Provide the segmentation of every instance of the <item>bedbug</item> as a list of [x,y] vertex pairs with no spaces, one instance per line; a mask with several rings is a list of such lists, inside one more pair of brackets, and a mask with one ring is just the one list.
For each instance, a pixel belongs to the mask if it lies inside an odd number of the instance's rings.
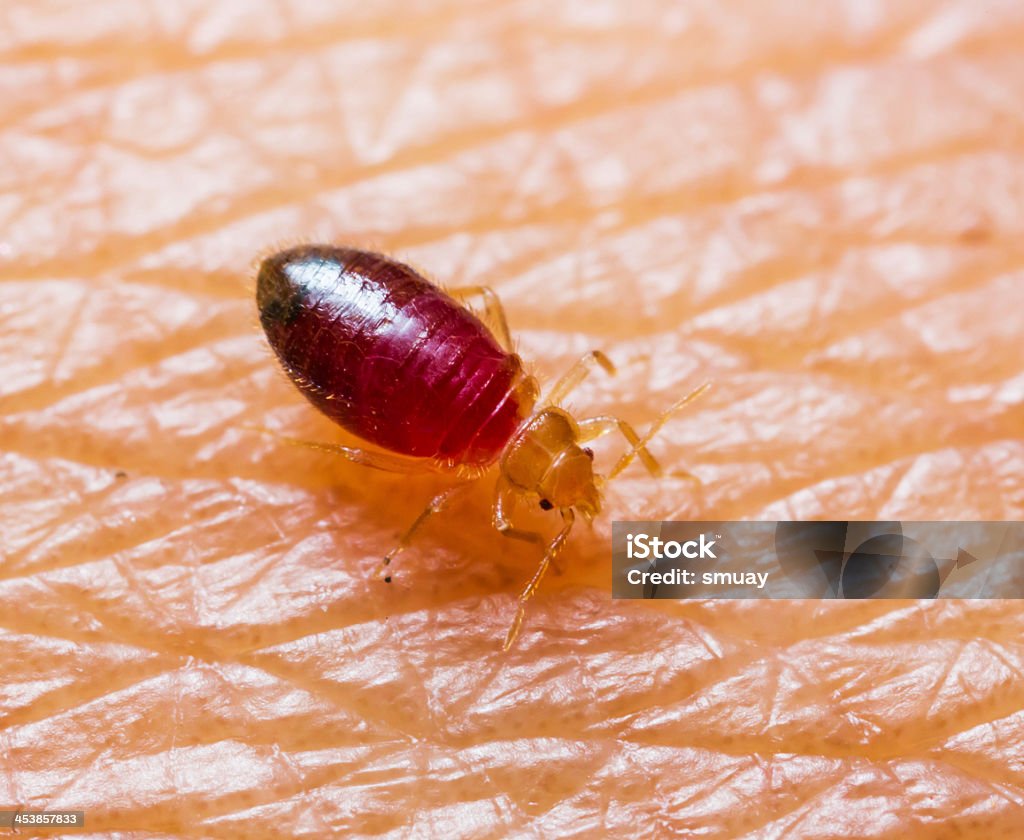
[[[259,318],[271,346],[290,378],[321,412],[376,449],[287,439],[381,470],[410,473],[432,470],[453,474],[457,483],[432,499],[384,559],[385,566],[406,547],[429,516],[441,512],[459,491],[496,466],[498,471],[491,523],[504,536],[538,544],[544,550],[537,570],[519,596],[516,616],[505,638],[505,650],[513,643],[521,626],[526,605],[566,541],[578,515],[589,521],[602,510],[602,486],[638,457],[653,476],[663,472],[646,446],[671,414],[709,388],[704,383],[661,414],[643,437],[626,421],[607,415],[575,419],[560,404],[597,366],[613,375],[615,368],[601,351],[590,351],[554,383],[542,400],[537,382],[514,351],[503,307],[493,290],[482,286],[443,290],[406,265],[376,253],[328,245],[304,245],[277,252],[262,261],[256,278]],[[530,501],[561,516],[561,530],[549,541],[537,532],[515,527],[511,518],[517,500]],[[585,444],[613,430],[621,433],[630,446],[605,477],[594,471],[593,452]],[[475,300],[481,304],[480,318],[468,306]]]

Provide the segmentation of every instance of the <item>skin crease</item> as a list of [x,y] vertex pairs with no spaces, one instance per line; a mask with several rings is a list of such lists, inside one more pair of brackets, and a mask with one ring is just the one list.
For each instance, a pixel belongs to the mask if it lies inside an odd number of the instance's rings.
[[[168,837],[480,836],[1013,837],[1024,831],[1024,619],[1018,602],[610,602],[608,592],[610,522],[617,518],[1020,518],[1024,513],[1021,226],[1024,222],[1023,9],[1018,2],[698,2],[342,3],[194,0],[173,4],[12,0],[0,17],[0,801],[87,810],[89,836]],[[704,483],[650,479],[637,464],[612,485],[593,531],[579,526],[508,654],[499,647],[537,553],[489,529],[489,487],[460,502],[395,561],[391,586],[380,582],[380,557],[443,482],[380,474],[249,431],[252,423],[311,440],[352,442],[311,408],[277,368],[256,322],[252,284],[257,256],[299,241],[332,241],[385,251],[450,285],[490,284],[503,298],[520,353],[546,383],[593,347],[620,366],[615,380],[596,373],[571,400],[578,413],[616,413],[644,428],[660,409],[707,378],[715,388],[666,426],[651,448],[667,468],[692,469]],[[623,445],[610,438],[595,446],[597,464],[611,464]],[[553,531],[556,521],[536,511],[525,521]]]

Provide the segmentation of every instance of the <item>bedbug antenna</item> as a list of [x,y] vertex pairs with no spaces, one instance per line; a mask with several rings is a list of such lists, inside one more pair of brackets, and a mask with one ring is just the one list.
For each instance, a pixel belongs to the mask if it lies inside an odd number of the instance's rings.
[[[630,449],[622,455],[614,467],[598,486],[603,486],[617,477],[636,457],[640,457],[651,476],[660,477],[665,473],[660,465],[647,450],[646,446],[662,428],[671,416],[706,393],[711,388],[712,382],[706,381],[672,405],[660,415],[642,437],[637,437],[631,428],[620,422],[620,428],[631,444]],[[675,477],[700,482],[699,478],[684,470],[674,470],[669,474]]]

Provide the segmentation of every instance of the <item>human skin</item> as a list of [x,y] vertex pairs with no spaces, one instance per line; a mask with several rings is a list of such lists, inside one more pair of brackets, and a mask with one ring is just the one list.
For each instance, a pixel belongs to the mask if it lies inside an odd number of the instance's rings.
[[[1024,214],[1024,7],[1018,2],[566,2],[422,3],[180,2],[7,0],[0,23],[0,803],[85,810],[92,836],[240,837],[413,836],[1010,837],[1024,832],[1024,619],[1018,602],[611,602],[609,535],[613,519],[1020,519],[1024,511],[1024,285],[1018,241]],[[503,299],[522,356],[545,383],[595,347],[619,365],[617,378],[595,374],[572,398],[574,412],[618,414],[640,426],[702,380],[714,388],[666,426],[651,448],[667,468],[694,471],[700,486],[631,469],[612,485],[593,531],[581,526],[529,610],[517,645],[501,652],[518,592],[537,564],[535,549],[500,538],[489,526],[490,484],[430,524],[381,581],[380,559],[444,480],[387,476],[259,434],[254,425],[310,440],[354,443],[311,407],[278,369],[257,324],[252,281],[257,257],[300,240],[381,249],[449,285],[490,284]],[[597,464],[612,464],[622,443],[608,438],[597,447]]]

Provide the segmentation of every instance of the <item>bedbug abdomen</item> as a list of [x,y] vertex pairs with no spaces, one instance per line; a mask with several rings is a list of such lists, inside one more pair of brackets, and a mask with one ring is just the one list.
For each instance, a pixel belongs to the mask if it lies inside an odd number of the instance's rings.
[[531,410],[537,389],[516,355],[502,349],[484,325],[475,316],[407,266],[374,253],[329,246],[304,246],[280,252],[261,263],[256,292],[261,321],[270,343],[289,375],[321,411],[361,438],[389,450],[411,456],[435,458],[451,464],[482,465],[492,462]]

